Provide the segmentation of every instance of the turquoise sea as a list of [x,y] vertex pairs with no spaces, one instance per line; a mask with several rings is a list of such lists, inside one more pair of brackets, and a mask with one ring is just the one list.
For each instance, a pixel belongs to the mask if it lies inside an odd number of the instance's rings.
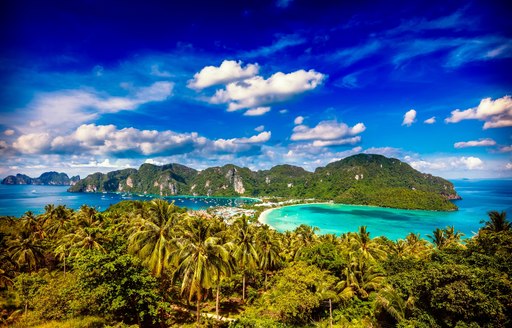
[[[158,196],[132,194],[110,193],[67,193],[67,186],[18,185],[0,185],[0,216],[14,216],[19,217],[29,210],[37,214],[44,213],[44,206],[48,204],[63,205],[73,209],[78,209],[84,204],[94,207],[101,211],[105,210],[111,205],[119,202],[123,200],[149,200]],[[174,196],[164,198],[170,201],[174,201],[177,206],[184,207],[191,209],[205,209],[214,206],[238,206],[244,203],[254,203],[256,199],[246,198],[212,197],[186,196]]]
[[455,229],[465,234],[466,238],[471,236],[483,225],[479,222],[487,219],[487,212],[492,210],[507,211],[508,217],[512,219],[512,180],[453,180],[456,190],[463,199],[454,202],[460,209],[454,212],[446,212],[401,210],[366,206],[356,206],[332,204],[319,204],[288,206],[268,211],[259,219],[280,231],[292,230],[301,224],[305,224],[319,228],[321,234],[333,233],[338,235],[345,232],[357,231],[359,226],[366,226],[373,237],[382,235],[394,240],[404,238],[409,232],[418,233],[424,238],[436,228],[442,228],[453,225]]

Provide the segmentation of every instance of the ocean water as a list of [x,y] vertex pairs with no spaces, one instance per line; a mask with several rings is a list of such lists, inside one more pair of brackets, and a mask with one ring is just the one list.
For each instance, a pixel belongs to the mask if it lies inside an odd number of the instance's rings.
[[293,230],[301,224],[305,224],[320,228],[319,234],[333,233],[337,235],[347,232],[357,231],[359,226],[366,226],[372,237],[385,236],[390,239],[396,240],[404,237],[411,232],[418,233],[424,238],[438,227],[454,226],[456,230],[465,234],[465,238],[470,237],[484,225],[480,221],[488,219],[487,212],[493,210],[506,211],[510,220],[512,216],[512,180],[453,180],[454,184],[458,193],[463,199],[454,202],[460,209],[454,212],[444,212],[409,210],[402,210],[374,207],[331,204],[319,204],[288,206],[268,211],[259,218],[263,221],[279,231]]
[[[96,208],[101,211],[105,210],[111,205],[115,204],[123,200],[150,200],[156,196],[146,195],[111,193],[67,193],[67,186],[18,185],[0,185],[0,216],[21,216],[27,211],[31,211],[37,214],[44,213],[44,206],[48,204],[65,205],[69,208],[78,209],[85,204]],[[164,198],[170,201],[174,201],[177,206],[184,207],[191,209],[206,209],[213,206],[238,206],[245,203],[252,203],[257,200],[249,198],[178,196],[173,196]]]

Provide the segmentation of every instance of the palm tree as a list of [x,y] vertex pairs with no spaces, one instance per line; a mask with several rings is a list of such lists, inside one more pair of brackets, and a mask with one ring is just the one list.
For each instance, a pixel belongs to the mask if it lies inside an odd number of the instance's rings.
[[257,247],[258,255],[260,262],[259,267],[264,271],[265,277],[265,289],[267,285],[267,281],[268,271],[274,269],[282,261],[280,253],[281,249],[281,245],[280,241],[276,235],[275,231],[270,229],[269,225],[265,225],[260,228],[257,234],[256,241],[257,239]]
[[447,242],[447,241],[444,230],[439,228],[437,228],[433,231],[433,235],[427,235],[427,237],[431,239],[432,243],[439,249],[443,249]]
[[44,260],[44,250],[41,244],[40,240],[36,239],[28,230],[23,230],[12,239],[6,241],[7,251],[10,255],[11,259],[18,267],[21,270],[25,268],[29,271],[35,270]]
[[465,235],[460,232],[456,232],[453,226],[448,226],[444,229],[437,228],[433,231],[433,235],[426,235],[431,239],[433,243],[438,249],[442,249],[448,246],[453,246],[460,245],[461,237]]
[[50,235],[56,235],[65,230],[65,229],[70,222],[71,216],[71,210],[67,208],[63,205],[59,205],[56,207],[51,204],[45,206],[45,212],[43,215],[45,218],[45,227],[47,231]]
[[62,239],[65,246],[61,246],[64,248],[58,248],[58,254],[66,254],[66,247],[69,248],[69,256],[79,256],[83,250],[94,250],[98,251],[102,253],[107,253],[103,246],[109,239],[105,234],[104,230],[98,227],[79,227],[76,231],[66,235]]
[[351,234],[349,240],[351,247],[354,251],[359,251],[365,259],[374,260],[380,260],[386,258],[387,255],[382,246],[370,238],[370,233],[367,231],[366,226],[360,226],[358,234]]
[[493,232],[509,231],[512,227],[510,222],[508,222],[506,216],[506,212],[504,211],[500,212],[496,211],[491,211],[489,212],[488,213],[489,219],[490,220],[485,222],[485,226],[482,230]]
[[148,213],[140,214],[133,220],[128,240],[129,244],[128,251],[138,255],[142,260],[144,265],[148,267],[156,277],[160,277],[166,268],[168,268],[171,256],[177,252],[176,235],[174,230],[177,226],[181,215],[175,205],[161,199],[157,199],[150,202]]
[[235,248],[233,255],[238,264],[243,275],[243,282],[242,299],[245,303],[246,270],[256,268],[258,261],[258,254],[255,247],[255,235],[251,226],[249,225],[247,217],[243,215],[235,221],[234,227],[235,231],[235,236],[234,240]]
[[339,295],[342,300],[347,300],[356,295],[362,300],[367,300],[371,292],[377,290],[381,287],[384,280],[384,275],[375,263],[374,261],[369,260],[360,252],[350,252],[345,255],[348,257],[347,265],[342,272],[342,278],[338,286],[340,293]]
[[294,230],[294,240],[292,245],[295,251],[294,258],[298,258],[302,249],[311,245],[317,241],[319,237],[315,234],[319,230],[317,227],[313,227],[303,224],[302,224]]
[[36,238],[40,240],[44,239],[46,236],[46,232],[43,227],[45,220],[43,216],[36,216],[32,211],[28,211],[21,217],[21,222],[22,228],[29,232]]
[[390,286],[386,286],[379,291],[376,296],[375,301],[375,307],[377,311],[383,310],[392,316],[398,323],[405,319],[406,313],[407,310],[411,310],[414,306],[415,301],[414,297],[410,296],[405,301],[401,296],[395,289]]
[[458,231],[455,231],[454,226],[448,226],[444,229],[447,242],[447,245],[460,245],[461,237],[465,235],[464,234]]
[[197,322],[200,323],[200,308],[204,289],[208,290],[217,282],[217,290],[216,307],[217,317],[219,314],[219,290],[220,277],[227,274],[231,271],[230,262],[230,255],[227,249],[220,244],[220,238],[212,236],[212,232],[213,222],[200,217],[191,217],[186,220],[182,247],[179,253],[179,262],[177,273],[182,274],[182,285],[181,289],[182,293],[188,290],[189,300],[196,296],[197,312]]

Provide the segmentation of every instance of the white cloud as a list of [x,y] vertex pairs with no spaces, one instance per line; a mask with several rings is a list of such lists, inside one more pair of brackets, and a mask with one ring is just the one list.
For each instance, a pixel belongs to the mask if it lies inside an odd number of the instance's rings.
[[224,60],[219,67],[209,66],[204,67],[201,71],[195,74],[193,79],[188,82],[188,87],[193,89],[200,90],[214,85],[225,84],[246,79],[258,74],[259,68],[258,64],[249,64],[242,68],[242,61]]
[[47,133],[33,133],[29,134],[23,135],[16,139],[13,143],[13,148],[24,154],[32,154],[44,152],[48,150],[50,146],[51,136]]
[[15,131],[11,129],[8,129],[3,132],[5,134],[3,135],[10,136],[11,136],[15,134]]
[[101,114],[114,113],[125,110],[133,110],[146,103],[164,100],[172,94],[173,87],[173,83],[164,81],[158,81],[147,87],[134,88],[131,95],[124,97],[117,97],[105,95],[93,90],[80,89],[76,90],[66,90],[49,93],[40,94],[29,106],[29,115],[32,120],[27,127],[25,120],[19,122],[18,129],[23,132],[28,133],[53,130],[70,130],[75,128],[82,123],[89,122],[98,118]]
[[271,110],[270,107],[258,107],[256,108],[252,108],[246,111],[243,115],[246,116],[259,116],[263,115]]
[[261,126],[256,127],[254,130],[258,132],[262,132],[265,128],[265,126],[263,125],[259,125]]
[[433,124],[437,121],[436,120],[435,116],[434,116],[430,118],[425,120],[424,123],[427,124]]
[[297,125],[301,125],[303,123],[304,119],[304,117],[302,116],[297,116],[294,120],[294,124]]
[[304,70],[299,70],[294,72],[286,74],[281,72],[277,72],[267,79],[260,76],[255,76],[242,81],[229,83],[224,89],[217,90],[214,96],[210,98],[210,102],[216,104],[228,103],[228,111],[234,111],[245,108],[257,107],[263,105],[285,100],[295,95],[314,89],[321,84],[326,76],[313,70],[306,71]]
[[291,135],[291,140],[296,141],[306,141],[313,140],[313,146],[319,147],[335,145],[352,144],[359,142],[362,139],[358,136],[354,137],[358,134],[362,133],[366,128],[363,123],[359,123],[352,127],[350,127],[344,123],[339,123],[336,121],[322,121],[316,126],[312,128],[305,125],[298,125],[294,127],[292,137]]
[[403,159],[407,162],[414,168],[421,171],[426,170],[439,170],[443,171],[450,170],[459,169],[463,168],[467,170],[473,170],[482,169],[484,166],[484,162],[480,158],[476,157],[456,157],[438,158],[433,160],[427,161],[429,160],[414,159],[408,156]]
[[416,111],[413,109],[412,109],[405,113],[402,125],[405,125],[409,127],[415,122],[416,122]]
[[474,119],[484,121],[483,129],[506,127],[512,126],[512,99],[509,95],[493,100],[489,98],[482,99],[478,106],[464,110],[457,109],[451,112],[451,116],[445,119],[445,123],[457,123],[464,120]]
[[466,168],[470,170],[479,169],[483,167],[483,161],[480,159],[476,157],[463,157],[461,158],[453,164],[453,166],[457,166],[458,163],[461,163],[466,166]]
[[487,138],[485,139],[480,139],[477,141],[458,142],[454,144],[454,147],[457,148],[478,147],[479,146],[492,146],[496,145],[496,141],[492,140],[494,139]]
[[508,170],[512,170],[512,163],[507,163],[505,166],[506,169]]
[[[52,135],[45,133],[37,133],[22,135],[13,142],[12,149],[22,154],[40,154],[38,155],[53,154],[73,156],[84,156],[88,155],[105,157],[112,156],[118,158],[137,158],[149,156],[171,156],[179,154],[201,153],[205,156],[220,151],[226,153],[235,153],[254,149],[258,145],[264,143],[270,139],[271,131],[262,131],[258,134],[250,137],[211,140],[199,135],[195,132],[187,133],[179,133],[172,131],[141,130],[131,127],[120,129],[113,125],[83,124],[70,134]],[[10,149],[9,145],[5,142],[0,145],[0,151]]]
[[247,143],[245,144],[254,143],[261,143],[265,142],[269,140],[271,136],[271,132],[269,131],[265,131],[258,134],[259,135],[252,136],[249,138],[241,138],[235,139],[237,143]]
[[288,113],[288,109],[283,109],[279,110],[280,115],[281,114],[285,114]]

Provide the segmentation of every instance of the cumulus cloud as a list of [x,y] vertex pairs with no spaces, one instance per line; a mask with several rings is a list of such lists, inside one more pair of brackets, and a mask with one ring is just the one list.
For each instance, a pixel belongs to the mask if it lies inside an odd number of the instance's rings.
[[279,110],[280,115],[281,114],[285,114],[288,113],[288,109],[283,109]]
[[225,152],[235,153],[253,148],[253,146],[264,143],[270,139],[271,131],[263,131],[256,135],[249,137],[211,140],[201,136],[197,132],[185,133],[178,133],[173,131],[141,130],[131,127],[119,129],[114,125],[83,124],[70,134],[52,136],[47,133],[37,133],[22,135],[13,142],[12,148],[22,154],[39,154],[86,155],[101,156],[105,157],[110,156],[118,158],[136,158],[148,156],[169,156],[194,152],[213,153],[219,149]]
[[436,120],[435,116],[434,116],[430,118],[425,120],[424,123],[427,124],[433,124],[437,121]]
[[270,107],[256,107],[258,108],[253,108],[246,111],[243,115],[246,116],[259,116],[263,115],[271,110]]
[[512,99],[509,95],[493,100],[489,98],[482,99],[478,106],[464,110],[457,109],[451,112],[451,116],[445,119],[445,123],[457,123],[463,120],[469,120],[474,119],[484,121],[483,129],[506,127],[512,126]]
[[350,127],[344,123],[339,123],[336,121],[321,121],[318,125],[312,128],[305,125],[298,125],[294,127],[292,137],[291,135],[291,140],[296,141],[313,141],[313,146],[319,147],[326,146],[350,144],[355,144],[361,140],[360,136],[355,135],[362,133],[366,128],[363,123],[358,123],[352,127]]
[[477,141],[458,142],[454,144],[454,147],[457,148],[478,147],[481,146],[492,146],[496,145],[496,141],[492,140],[494,139],[487,138],[485,139],[480,139]]
[[262,132],[265,128],[265,126],[263,125],[259,125],[261,126],[256,127],[254,130],[258,132]]
[[13,143],[13,148],[24,154],[33,154],[45,152],[49,149],[51,138],[48,133],[32,133],[30,134],[22,135],[16,139]]
[[415,122],[416,122],[416,112],[413,108],[405,113],[404,118],[402,124],[402,126],[405,125],[409,127]]
[[174,84],[166,81],[160,81],[146,87],[134,88],[129,96],[123,97],[111,96],[103,94],[94,90],[78,89],[80,90],[66,90],[41,94],[28,106],[29,114],[32,120],[27,127],[26,121],[20,122],[18,129],[27,133],[36,130],[42,131],[55,130],[72,129],[81,124],[98,118],[101,114],[114,113],[125,110],[133,110],[146,103],[166,100],[172,93]]
[[3,135],[10,136],[11,136],[15,134],[15,131],[11,129],[8,129],[3,132],[5,134]]
[[466,166],[466,168],[470,170],[482,168],[483,166],[483,162],[480,158],[469,156],[471,157],[463,157],[461,158],[453,164],[451,165],[457,166],[458,163],[460,163]]
[[506,169],[511,170],[512,170],[512,163],[507,163],[505,166]]
[[224,60],[219,67],[213,66],[206,66],[199,72],[195,74],[193,79],[188,81],[188,87],[193,89],[200,90],[214,85],[225,84],[246,79],[255,75],[258,74],[259,68],[258,64],[249,64],[242,68],[242,61]]
[[297,125],[301,125],[303,123],[304,119],[304,117],[302,116],[297,116],[294,120],[294,124]]
[[235,142],[240,143],[252,144],[255,143],[261,143],[265,142],[269,140],[271,136],[271,132],[269,131],[265,131],[258,134],[259,135],[252,136],[248,138],[241,138],[235,139]]
[[256,76],[240,81],[227,84],[225,89],[217,90],[213,97],[210,98],[210,102],[216,104],[228,104],[228,111],[234,111],[245,108],[257,107],[285,100],[295,95],[314,89],[320,85],[326,76],[313,70],[306,71],[302,69],[294,72],[286,74],[287,73],[277,72],[267,79],[260,76]]

